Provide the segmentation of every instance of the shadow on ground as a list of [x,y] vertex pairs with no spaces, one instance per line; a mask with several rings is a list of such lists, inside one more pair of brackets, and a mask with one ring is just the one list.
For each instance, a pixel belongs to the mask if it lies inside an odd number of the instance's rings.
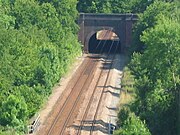
[[[97,120],[96,119],[95,124],[93,131],[99,131],[106,134],[108,133],[108,127],[109,123],[107,123],[102,120]],[[83,126],[81,131],[91,131],[92,127],[93,121],[89,120],[85,120],[87,121],[82,121],[84,125],[85,126]],[[81,128],[80,127],[79,125],[71,125],[73,126],[69,126],[77,130]]]

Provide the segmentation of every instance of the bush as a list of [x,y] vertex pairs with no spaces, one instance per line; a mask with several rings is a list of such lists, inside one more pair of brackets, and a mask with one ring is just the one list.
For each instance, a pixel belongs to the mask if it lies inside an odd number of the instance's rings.
[[146,126],[145,122],[142,122],[139,117],[137,117],[134,113],[130,113],[128,117],[126,116],[124,116],[128,118],[124,121],[124,122],[122,127],[116,131],[115,131],[114,135],[151,135],[151,134]]

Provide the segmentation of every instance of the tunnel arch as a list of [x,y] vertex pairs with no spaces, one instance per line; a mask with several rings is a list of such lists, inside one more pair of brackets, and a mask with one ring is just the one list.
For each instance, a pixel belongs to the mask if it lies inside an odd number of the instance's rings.
[[[93,49],[97,48],[96,47],[96,45],[98,45],[100,41],[103,42],[106,40],[107,40],[107,42],[111,41],[118,42],[119,46],[120,46],[119,49],[119,53],[121,49],[120,43],[121,45],[121,40],[119,35],[118,35],[116,31],[111,28],[102,28],[100,29],[94,30],[89,33],[85,41],[85,44],[87,48],[89,54],[90,53],[94,53]],[[106,37],[108,39],[98,39],[98,33],[102,32],[102,33],[106,31],[110,31],[111,37],[110,35]],[[116,37],[113,37],[114,36]]]
[[131,45],[132,41],[132,28],[134,23],[138,20],[138,16],[135,14],[130,13],[122,14],[112,14],[94,13],[80,13],[80,15],[78,21],[78,22],[80,29],[78,33],[78,38],[81,43],[82,43],[83,47],[83,51],[86,53],[88,53],[88,43],[91,36],[99,30],[104,28],[104,27],[108,28],[107,27],[113,28],[114,32],[120,37],[121,44],[121,48],[122,52],[126,52]]

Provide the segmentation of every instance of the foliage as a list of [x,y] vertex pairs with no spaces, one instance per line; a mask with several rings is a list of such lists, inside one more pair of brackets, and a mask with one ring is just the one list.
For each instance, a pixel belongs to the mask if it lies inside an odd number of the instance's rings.
[[[180,41],[179,6],[180,2],[164,1],[156,0],[151,3],[145,10],[144,12],[139,14],[139,19],[137,23],[134,28],[134,44],[135,49],[132,51],[137,51],[132,54],[132,59],[128,67],[135,79],[134,87],[136,95],[135,101],[131,104],[125,108],[120,111],[118,115],[118,125],[120,128],[115,134],[131,134],[130,132],[135,126],[131,127],[132,123],[130,122],[127,123],[130,111],[134,112],[140,119],[145,121],[150,132],[155,135],[163,134],[164,135],[174,135],[179,134],[179,124],[180,120],[179,113],[180,111],[179,104],[180,68]],[[142,133],[133,133],[136,134],[144,134]],[[137,123],[133,125],[138,125]]]
[[79,0],[77,7],[77,8],[79,12],[92,13],[139,13],[144,11],[148,5],[149,5],[154,1],[152,0],[151,1],[145,0],[89,0],[83,1],[85,0]]
[[143,13],[138,14],[139,18],[135,26],[134,25],[133,44],[134,48],[133,51],[135,51],[142,52],[146,47],[142,41],[140,39],[140,35],[142,35],[142,32],[148,28],[150,28],[154,26],[159,18],[158,17],[159,14],[165,14],[167,16],[171,16],[174,11],[175,7],[175,4],[173,3],[169,3],[161,1],[155,1],[149,6],[147,8]]
[[98,11],[97,6],[95,1],[89,0],[83,1],[85,0],[79,0],[78,5],[77,3],[77,8],[79,12],[92,13],[97,13]]
[[0,113],[1,113],[0,120],[1,123],[0,124],[4,126],[8,125],[13,127],[17,127],[23,129],[22,127],[18,127],[24,125],[27,117],[27,107],[25,102],[23,98],[21,97],[16,96],[18,95],[9,95],[5,101],[4,100],[1,106]]
[[129,107],[123,107],[123,108],[119,110],[118,115],[117,126],[120,127],[124,125],[126,120],[127,120],[131,112]]
[[148,73],[151,80],[155,80],[160,79],[162,80],[164,84],[169,85],[168,83],[172,83],[173,80],[174,84],[176,80],[177,80],[180,61],[179,62],[180,46],[180,30],[179,28],[180,24],[175,20],[170,19],[165,17],[162,15],[158,17],[162,18],[158,21],[156,26],[152,29],[143,32],[142,41],[144,41],[147,46],[147,50],[144,53],[143,57],[146,58],[146,63],[145,61],[143,65],[141,65],[149,69],[149,73]]
[[[179,83],[179,75],[180,67],[179,63],[180,63],[179,59],[180,55],[180,36],[179,38],[180,33],[179,24],[176,20],[172,20],[168,18],[161,16],[161,19],[157,23],[157,25],[153,28],[144,32],[142,37],[142,41],[146,42],[147,48],[142,56],[141,61],[141,67],[146,69],[146,74],[151,82],[152,82],[148,88],[150,88],[150,92],[146,91],[146,97],[145,95],[146,103],[144,106],[146,107],[146,114],[141,114],[144,118],[148,119],[150,127],[155,133],[171,134],[175,134],[172,129],[176,127],[173,123],[175,123],[175,119],[176,115],[172,110],[176,110],[175,101],[177,91],[176,87]],[[169,113],[171,113],[171,117],[167,117]],[[160,129],[165,129],[165,133]],[[166,131],[168,126],[169,132]],[[146,62],[143,61],[146,59]],[[156,119],[158,116],[158,120]]]
[[134,78],[134,77],[128,67],[125,67],[123,73],[123,77],[121,83],[122,89],[128,92],[133,92],[134,90],[133,86],[135,81]]
[[[15,23],[15,18],[11,16],[7,15],[0,9],[0,26],[1,28],[5,28],[8,29],[13,27]],[[1,4],[0,7],[1,9]]]
[[[57,2],[58,1],[18,0],[0,0],[0,56],[0,77],[0,124],[4,127],[8,126],[18,131],[23,131],[27,123],[27,120],[35,114],[41,106],[44,101],[49,95],[51,93],[51,89],[67,70],[70,65],[73,61],[80,53],[80,46],[78,42],[76,33],[78,29],[77,23],[75,23],[77,15],[76,6],[74,5],[77,1],[75,0],[67,2],[63,1]],[[6,134],[6,130],[10,128],[3,128],[2,133]]]
[[119,130],[115,131],[114,135],[151,135],[151,134],[146,126],[145,122],[142,122],[139,117],[137,117],[134,113],[130,113],[128,117],[125,121],[123,125]]
[[171,17],[166,17],[163,15],[158,15],[158,18],[153,28],[146,29],[141,37],[141,41],[147,46],[143,54],[137,54],[133,56],[132,62],[130,65],[130,69],[132,69],[134,75],[137,80],[134,86],[135,86],[137,98],[132,107],[131,107],[133,111],[143,119],[145,119],[149,128],[152,133],[156,135],[161,134],[167,135],[171,134],[173,135],[177,134],[177,119],[178,113],[177,115],[178,109],[177,111],[178,101],[177,96],[178,90],[177,86],[179,86],[180,80],[179,76],[180,70],[180,59],[179,61],[180,53],[180,26],[178,20],[175,16]]
[[16,132],[15,129],[11,128],[13,127],[7,127],[9,126],[6,127],[0,126],[0,135],[22,135],[22,132]]

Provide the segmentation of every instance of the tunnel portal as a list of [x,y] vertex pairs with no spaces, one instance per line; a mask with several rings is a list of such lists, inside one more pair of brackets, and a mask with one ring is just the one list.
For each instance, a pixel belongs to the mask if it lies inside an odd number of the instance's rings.
[[[83,51],[86,53],[93,52],[93,49],[95,45],[92,45],[93,41],[95,43],[99,43],[97,42],[101,39],[97,39],[97,41],[94,41],[91,39],[95,38],[94,33],[103,29],[113,29],[114,32],[120,37],[121,45],[121,52],[126,52],[130,46],[131,45],[132,35],[132,27],[133,25],[137,20],[138,19],[136,14],[130,14],[132,13],[126,14],[112,14],[94,13],[80,13],[80,15],[78,21],[78,22],[80,29],[78,33],[79,40],[83,46]],[[113,40],[111,39],[110,39],[111,41]]]
[[99,31],[95,33],[91,36],[89,40],[88,47],[89,53],[97,53],[95,54],[102,53],[108,53],[110,50],[110,53],[113,53],[115,50],[117,46],[117,50],[116,53],[120,53],[121,51],[121,43],[119,37],[113,32],[109,30],[102,30],[100,31]]

